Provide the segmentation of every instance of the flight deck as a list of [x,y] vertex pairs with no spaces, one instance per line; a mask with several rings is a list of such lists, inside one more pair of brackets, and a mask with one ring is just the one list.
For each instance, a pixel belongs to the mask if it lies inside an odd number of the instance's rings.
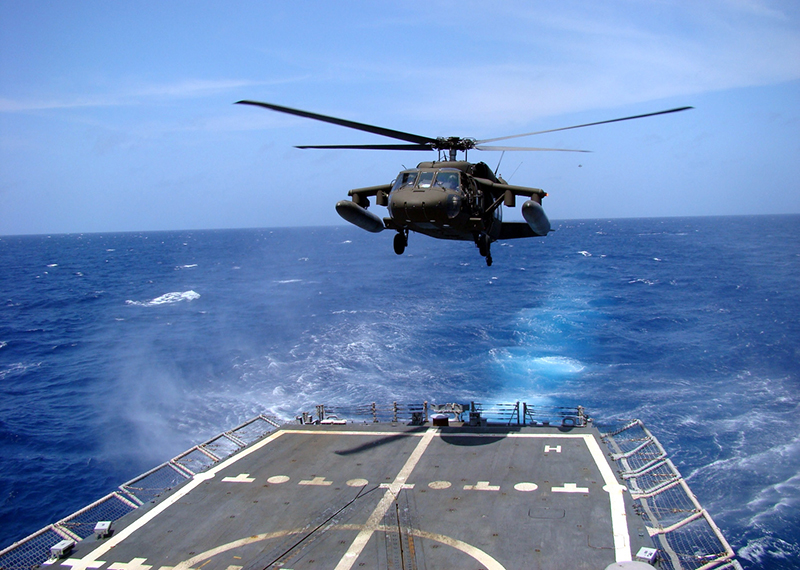
[[[213,439],[164,465],[169,470],[185,469],[192,473],[165,490],[152,494],[148,481],[156,470],[122,486],[122,492],[138,492],[141,505],[104,527],[86,518],[83,540],[73,541],[46,562],[52,569],[153,570],[349,569],[354,568],[409,569],[460,568],[473,569],[655,567],[673,568],[738,567],[730,551],[690,564],[670,547],[648,516],[660,507],[652,500],[643,510],[637,478],[627,477],[619,462],[624,458],[628,470],[653,472],[658,467],[639,468],[629,463],[650,444],[639,442],[627,452],[617,441],[614,445],[582,415],[569,415],[560,423],[492,425],[473,411],[468,422],[457,421],[462,414],[414,415],[414,422],[352,422],[299,418],[297,423],[274,428],[223,459],[210,461],[193,472],[203,452],[220,447]],[[683,526],[704,518],[691,513]]]

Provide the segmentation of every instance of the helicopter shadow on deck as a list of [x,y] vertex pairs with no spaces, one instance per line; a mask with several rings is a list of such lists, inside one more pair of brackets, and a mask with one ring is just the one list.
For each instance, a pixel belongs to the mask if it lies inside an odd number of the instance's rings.
[[[510,433],[520,433],[523,429],[519,426],[505,426],[501,427],[483,428],[479,430],[474,430],[458,427],[444,428],[439,437],[442,442],[452,445],[464,447],[484,446],[503,441]],[[429,429],[428,427],[416,427],[406,431],[382,437],[348,449],[336,450],[335,454],[341,456],[348,456],[368,452],[385,445],[394,443],[403,438],[411,437],[415,434],[423,433]],[[573,426],[557,426],[558,433],[569,433],[575,429]]]

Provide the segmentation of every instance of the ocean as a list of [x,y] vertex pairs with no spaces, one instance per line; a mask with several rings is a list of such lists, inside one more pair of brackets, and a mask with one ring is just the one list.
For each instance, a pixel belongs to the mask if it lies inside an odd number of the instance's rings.
[[546,237],[493,244],[494,265],[488,268],[472,243],[439,241],[413,234],[404,256],[393,254],[390,231],[376,236],[353,227],[188,231],[0,237],[0,547],[6,546],[102,497],[120,484],[217,433],[261,412],[289,419],[318,403],[522,401],[585,406],[598,423],[637,416],[653,431],[748,568],[799,568],[800,558],[800,215],[555,221],[555,232]]

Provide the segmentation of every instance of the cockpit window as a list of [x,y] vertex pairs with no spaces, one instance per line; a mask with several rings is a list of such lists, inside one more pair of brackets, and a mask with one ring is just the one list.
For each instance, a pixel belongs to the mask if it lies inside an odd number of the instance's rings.
[[413,186],[416,181],[418,173],[417,171],[413,171],[409,172],[403,172],[399,175],[394,184],[392,190],[396,190],[403,187],[408,187]]
[[421,172],[418,179],[417,184],[418,188],[430,188],[435,172]]
[[434,186],[444,189],[457,190],[459,187],[459,174],[456,172],[439,171],[436,176],[436,180]]

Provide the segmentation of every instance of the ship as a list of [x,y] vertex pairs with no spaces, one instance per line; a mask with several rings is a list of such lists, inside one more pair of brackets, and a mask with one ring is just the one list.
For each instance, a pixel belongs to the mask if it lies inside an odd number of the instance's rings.
[[458,569],[740,569],[741,565],[709,513],[703,508],[657,438],[639,419],[598,422],[582,407],[550,407],[524,401],[494,404],[476,402],[435,404],[423,399],[416,403],[342,407],[319,405],[288,422],[263,413],[190,449],[123,484],[103,498],[0,551],[0,570],[141,570]]

